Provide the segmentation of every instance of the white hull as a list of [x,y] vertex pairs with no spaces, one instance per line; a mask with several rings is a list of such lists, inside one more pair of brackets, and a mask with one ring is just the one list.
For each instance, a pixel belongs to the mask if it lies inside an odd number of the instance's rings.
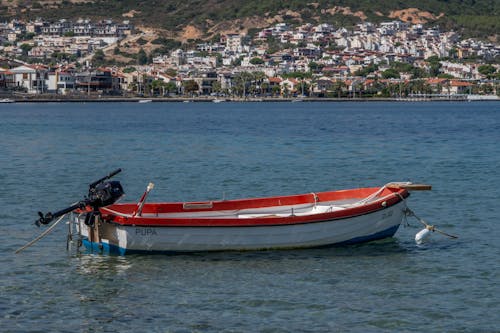
[[282,225],[202,227],[190,226],[183,227],[173,226],[162,226],[154,227],[119,225],[105,222],[99,225],[100,242],[89,238],[90,228],[84,224],[83,218],[75,217],[74,221],[77,225],[77,229],[84,239],[84,243],[88,246],[122,254],[130,252],[188,252],[207,251],[252,250],[320,247],[343,243],[356,243],[390,237],[396,232],[404,216],[405,203],[402,201],[394,205],[368,214],[340,219],[320,222]]

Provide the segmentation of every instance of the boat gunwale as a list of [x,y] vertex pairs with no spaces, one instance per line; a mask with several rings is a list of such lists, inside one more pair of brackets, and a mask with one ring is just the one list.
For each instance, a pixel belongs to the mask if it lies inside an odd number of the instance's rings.
[[[374,200],[367,203],[329,212],[325,212],[307,215],[294,215],[282,216],[274,215],[250,217],[246,218],[234,217],[224,217],[210,216],[204,217],[198,216],[176,217],[144,216],[133,216],[126,214],[120,214],[120,212],[113,212],[111,208],[102,208],[103,220],[108,223],[124,226],[147,227],[246,227],[298,225],[300,224],[317,223],[339,220],[343,220],[362,215],[370,214],[390,207],[398,203],[410,195],[406,189],[399,189],[397,190],[389,190],[389,193]],[[290,198],[295,196],[284,196],[280,197],[256,198],[256,200],[263,199]],[[204,212],[215,211],[208,209],[193,210],[189,212]],[[241,200],[235,200],[232,202],[244,201],[253,199],[243,199]],[[160,205],[163,203],[151,203],[146,205]],[[339,191],[333,191],[329,192],[322,192],[322,194],[328,193],[341,192]],[[131,204],[119,204],[113,206],[126,205]],[[172,204],[183,204],[181,203],[169,203]]]

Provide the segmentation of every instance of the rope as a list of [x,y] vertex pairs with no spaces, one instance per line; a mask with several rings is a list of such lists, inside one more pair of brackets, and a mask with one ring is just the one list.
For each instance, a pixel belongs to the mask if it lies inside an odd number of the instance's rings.
[[457,239],[459,237],[458,236],[450,234],[441,230],[437,228],[433,225],[431,225],[426,222],[421,218],[414,213],[414,211],[409,208],[406,204],[406,203],[405,199],[401,196],[398,194],[404,202],[406,207],[405,207],[404,211],[406,223],[408,224],[407,217],[409,216],[413,216],[418,221],[428,230],[433,232],[437,232],[448,237],[453,239]]
[[[366,198],[358,202],[358,203],[365,204],[374,198],[378,196],[386,189],[388,185],[396,184],[397,185],[408,185],[412,183],[410,182],[390,182],[381,187],[378,191],[372,194]],[[396,194],[402,198],[404,200],[400,194],[396,192]]]
[[[386,184],[379,189],[378,190],[367,197],[356,202],[348,204],[341,205],[337,205],[343,208],[353,207],[355,206],[364,205],[380,195],[387,187],[388,185],[393,184],[399,184],[403,185],[407,184],[411,184],[411,182],[391,182]],[[395,194],[398,195],[404,202],[404,199],[400,194],[396,192]],[[387,197],[393,195],[393,193],[390,194],[385,197]],[[335,205],[331,205],[332,208]]]
[[124,217],[128,217],[130,218],[134,216],[131,214],[122,213],[105,207],[104,207],[102,208],[101,209],[109,212],[115,215]]
[[64,214],[55,222],[47,229],[41,234],[37,237],[25,245],[15,251],[15,255],[16,254],[20,252],[29,247],[44,237],[54,229],[54,227],[68,214]]

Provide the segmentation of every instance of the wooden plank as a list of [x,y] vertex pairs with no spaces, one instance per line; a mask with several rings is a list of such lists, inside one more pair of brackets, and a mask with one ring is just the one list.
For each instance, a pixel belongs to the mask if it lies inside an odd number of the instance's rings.
[[405,189],[409,191],[430,191],[432,188],[432,186],[428,184],[419,184],[409,183],[411,184],[403,183],[392,183],[387,185],[387,188],[399,189],[401,188]]

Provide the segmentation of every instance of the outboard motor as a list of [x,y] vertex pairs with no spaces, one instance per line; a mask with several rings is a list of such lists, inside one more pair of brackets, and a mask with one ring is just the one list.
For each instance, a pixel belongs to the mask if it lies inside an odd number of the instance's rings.
[[122,169],[117,169],[106,176],[90,184],[89,187],[88,197],[71,206],[54,213],[49,212],[44,215],[42,212],[38,212],[39,218],[35,223],[38,226],[49,223],[54,219],[76,209],[84,209],[88,206],[92,207],[92,213],[88,214],[86,218],[86,224],[91,225],[93,222],[93,216],[101,214],[98,209],[112,204],[119,200],[124,195],[124,191],[119,181],[106,181],[119,173]]
[[114,203],[123,196],[124,192],[122,187],[119,181],[110,181],[106,182],[100,183],[97,186],[89,188],[89,195],[87,200],[87,204],[96,209],[110,205]]

